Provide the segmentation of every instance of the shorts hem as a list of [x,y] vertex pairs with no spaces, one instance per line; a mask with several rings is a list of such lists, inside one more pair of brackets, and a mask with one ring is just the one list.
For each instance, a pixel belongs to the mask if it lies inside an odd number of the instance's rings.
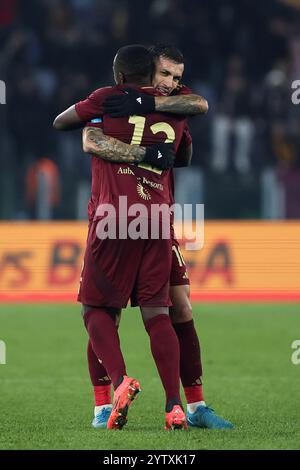
[[176,282],[176,281],[172,283],[171,281],[170,283],[170,287],[173,287],[183,285],[190,285],[190,281],[188,280],[183,280],[185,281],[180,281]]
[[83,305],[87,305],[95,307],[108,308],[114,308],[121,309],[126,308],[128,303],[120,305],[121,304],[113,304],[110,302],[99,302],[97,301],[77,298],[77,301]]

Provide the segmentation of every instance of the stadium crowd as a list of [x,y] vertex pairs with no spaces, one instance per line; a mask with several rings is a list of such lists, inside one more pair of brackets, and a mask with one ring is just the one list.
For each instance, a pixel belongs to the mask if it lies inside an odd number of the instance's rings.
[[[51,128],[54,115],[87,96],[93,89],[113,83],[112,60],[117,49],[126,44],[137,43],[150,44],[160,42],[175,44],[185,55],[185,83],[208,100],[211,109],[206,116],[190,119],[190,127],[194,142],[193,173],[188,169],[178,171],[178,194],[181,202],[206,202],[206,217],[219,218],[300,217],[300,164],[300,108],[292,103],[292,82],[300,78],[300,3],[296,0],[206,0],[186,2],[182,0],[51,0],[2,0],[0,6],[0,79],[6,83],[6,106],[1,105],[0,150],[1,171],[0,178],[0,219],[49,218],[68,219],[85,217],[90,181],[89,159],[82,153],[80,131],[61,134]],[[274,194],[279,183],[286,187],[286,208],[283,215],[268,199],[270,194]],[[48,186],[47,194],[51,197],[51,212],[45,213],[37,174],[41,169],[47,176],[42,187]]]

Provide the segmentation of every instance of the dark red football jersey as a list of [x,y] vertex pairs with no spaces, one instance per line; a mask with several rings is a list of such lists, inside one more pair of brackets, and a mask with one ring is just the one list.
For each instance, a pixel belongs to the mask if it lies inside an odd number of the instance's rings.
[[[187,120],[186,122],[186,126],[185,127],[181,144],[183,147],[188,148],[192,142],[192,138],[188,127]],[[170,172],[170,196],[171,204],[172,206],[175,202],[175,173],[173,169]],[[179,84],[177,88],[172,92],[171,96],[178,95],[184,95],[191,94],[193,93],[191,89],[186,86],[182,84]],[[174,222],[174,213],[172,213],[171,222],[172,225]]]
[[[118,210],[119,196],[127,196],[127,204],[143,203],[147,207],[149,216],[151,204],[172,204],[172,170],[161,171],[144,164],[135,165],[129,164],[111,163],[97,157],[92,157],[92,194],[89,206],[89,220],[94,219],[96,208],[101,204],[111,204]],[[75,105],[79,117],[86,122],[92,121],[95,126],[100,125],[105,134],[116,138],[126,143],[146,146],[166,142],[174,142],[175,152],[183,138],[185,138],[187,147],[190,143],[186,135],[186,117],[162,113],[157,113],[119,118],[112,118],[102,113],[102,105],[105,98],[112,94],[121,94],[125,85],[98,89],[85,100],[80,102]],[[158,96],[158,91],[151,87],[142,88],[132,87],[142,92]]]

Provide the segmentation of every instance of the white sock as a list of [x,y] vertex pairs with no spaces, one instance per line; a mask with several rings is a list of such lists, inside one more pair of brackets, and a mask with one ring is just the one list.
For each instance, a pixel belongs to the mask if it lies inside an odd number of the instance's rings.
[[112,405],[110,404],[104,404],[106,405],[96,406],[95,405],[94,412],[94,416],[95,416],[99,414],[103,408],[111,407],[112,409]]
[[200,401],[196,402],[187,404],[187,410],[189,413],[193,413],[197,410],[196,409],[199,405],[206,406],[206,405],[205,401]]

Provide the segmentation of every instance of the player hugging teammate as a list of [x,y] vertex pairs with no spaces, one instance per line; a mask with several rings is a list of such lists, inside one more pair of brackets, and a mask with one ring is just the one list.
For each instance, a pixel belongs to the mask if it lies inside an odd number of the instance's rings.
[[[89,336],[88,351],[88,363],[95,394],[95,416],[92,425],[97,428],[120,429],[126,424],[128,409],[140,390],[139,380],[127,375],[118,334],[118,325],[121,309],[125,308],[130,298],[132,306],[139,306],[145,327],[150,339],[151,351],[166,394],[165,429],[186,429],[188,424],[195,427],[226,428],[233,427],[229,422],[218,416],[204,402],[201,377],[202,373],[199,342],[193,321],[189,293],[189,282],[184,263],[174,232],[172,217],[153,217],[153,206],[172,206],[174,198],[173,166],[186,166],[191,162],[192,144],[186,121],[186,116],[207,112],[207,101],[180,85],[184,67],[182,54],[173,46],[158,46],[149,50],[139,45],[122,47],[116,54],[113,67],[116,86],[97,89],[85,100],[72,106],[56,118],[54,126],[62,131],[84,125],[83,140],[84,151],[92,154],[92,191],[89,207],[89,231],[78,300],[83,304],[83,318]],[[179,391],[181,378],[187,402],[187,417],[184,412]],[[120,203],[125,199],[130,209],[126,217]],[[159,236],[153,237],[153,224],[158,225]],[[145,208],[139,214],[137,223],[136,204]],[[111,406],[110,383],[114,386],[114,398]]]

